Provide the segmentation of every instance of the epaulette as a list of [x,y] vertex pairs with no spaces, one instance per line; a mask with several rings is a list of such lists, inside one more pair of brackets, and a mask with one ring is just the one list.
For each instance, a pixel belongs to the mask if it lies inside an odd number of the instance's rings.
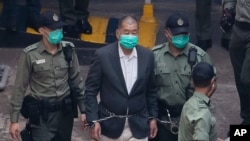
[[31,45],[23,49],[24,52],[27,53],[30,51],[35,49],[39,47],[38,46],[37,44],[32,44],[34,45]]
[[198,107],[201,108],[207,108],[207,105],[203,100],[199,99],[197,100],[198,104]]
[[164,47],[165,45],[166,44],[162,44],[158,45],[154,47],[153,47],[152,51],[155,51],[160,49]]
[[61,41],[60,43],[62,47],[66,47],[68,44],[72,47],[76,47],[75,46],[72,42],[66,41]]
[[204,56],[206,52],[200,48],[198,46],[197,49],[197,54],[201,56]]

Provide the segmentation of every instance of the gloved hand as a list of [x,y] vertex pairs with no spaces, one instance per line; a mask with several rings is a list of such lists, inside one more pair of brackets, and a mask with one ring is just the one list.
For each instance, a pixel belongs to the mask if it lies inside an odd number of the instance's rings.
[[230,32],[234,23],[235,19],[235,13],[236,15],[235,10],[235,8],[231,7],[233,8],[226,8],[223,10],[223,14],[220,20],[220,29],[224,32]]

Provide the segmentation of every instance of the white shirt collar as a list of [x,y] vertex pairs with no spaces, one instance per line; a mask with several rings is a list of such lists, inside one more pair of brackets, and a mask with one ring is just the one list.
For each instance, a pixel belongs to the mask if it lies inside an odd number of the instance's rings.
[[129,59],[134,57],[137,58],[137,51],[135,47],[132,49],[132,53],[129,55],[125,55],[123,51],[122,52],[122,48],[118,42],[118,46],[119,56],[120,58],[124,57],[128,57]]

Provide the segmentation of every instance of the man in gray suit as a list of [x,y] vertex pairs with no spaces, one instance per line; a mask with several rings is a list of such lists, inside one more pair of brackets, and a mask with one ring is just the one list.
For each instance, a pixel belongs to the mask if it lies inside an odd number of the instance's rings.
[[[86,82],[85,101],[87,121],[91,125],[90,132],[91,138],[97,140],[128,140],[145,141],[156,136],[157,130],[156,118],[158,114],[157,103],[157,96],[154,75],[154,57],[152,51],[138,45],[138,35],[139,29],[137,19],[131,16],[126,16],[122,18],[121,17],[116,34],[118,41],[96,50],[93,60],[92,60]],[[97,102],[97,95],[100,91],[100,103]]]

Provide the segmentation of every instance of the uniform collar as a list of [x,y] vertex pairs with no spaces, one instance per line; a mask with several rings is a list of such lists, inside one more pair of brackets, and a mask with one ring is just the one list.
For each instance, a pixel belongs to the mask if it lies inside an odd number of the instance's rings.
[[[45,51],[46,51],[45,45],[44,45],[42,41],[40,41],[38,45],[39,46],[38,50],[40,54]],[[58,51],[59,53],[62,49],[62,47],[60,43],[58,46]]]
[[195,91],[194,93],[194,97],[195,96],[202,100],[205,104],[209,106],[210,105],[210,101],[209,97],[208,97],[202,93]]

